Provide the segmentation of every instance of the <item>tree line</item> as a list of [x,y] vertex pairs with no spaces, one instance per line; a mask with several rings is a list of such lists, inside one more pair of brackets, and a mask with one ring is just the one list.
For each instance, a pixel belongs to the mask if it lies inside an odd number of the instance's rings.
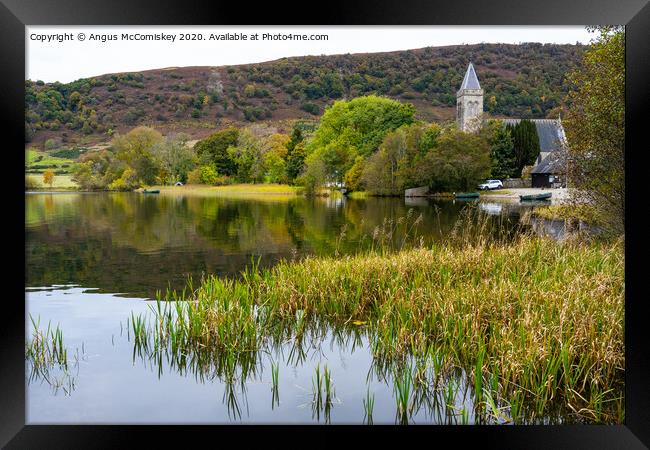
[[257,124],[242,128],[230,127],[216,132],[190,146],[187,135],[179,134],[165,137],[153,128],[137,127],[124,135],[115,135],[108,149],[82,154],[74,173],[74,180],[86,189],[132,190],[143,186],[182,183],[216,185],[235,183],[287,183],[303,186],[308,194],[316,193],[329,183],[339,183],[349,190],[366,190],[377,195],[400,195],[405,188],[426,185],[435,191],[473,190],[483,178],[518,176],[524,166],[532,163],[540,151],[534,124],[525,120],[514,126],[505,126],[499,121],[490,121],[476,134],[461,132],[454,123],[439,124],[416,121],[414,105],[378,96],[365,96],[349,100],[339,100],[326,109],[316,129],[312,131],[298,121],[290,134],[284,134],[269,125]]

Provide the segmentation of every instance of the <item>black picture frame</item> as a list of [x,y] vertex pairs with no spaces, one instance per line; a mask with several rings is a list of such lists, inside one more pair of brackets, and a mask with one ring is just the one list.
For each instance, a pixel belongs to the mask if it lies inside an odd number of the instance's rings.
[[[503,0],[485,2],[458,0],[451,2],[402,0],[398,2],[330,2],[294,5],[271,2],[260,4],[229,2],[114,1],[81,0],[40,2],[36,0],[2,0],[0,8],[0,95],[4,148],[13,163],[2,172],[10,193],[5,193],[6,225],[5,243],[11,243],[12,252],[4,257],[11,270],[18,272],[25,257],[25,244],[18,239],[24,228],[24,176],[18,168],[24,161],[17,150],[24,142],[25,25],[137,25],[266,24],[271,23],[365,25],[553,25],[626,24],[626,179],[627,202],[626,217],[626,309],[625,313],[626,379],[626,425],[614,426],[532,426],[510,427],[481,426],[467,427],[426,426],[397,429],[393,427],[310,427],[260,426],[259,432],[247,433],[246,446],[250,437],[271,439],[279,433],[292,433],[291,442],[304,443],[305,433],[322,432],[336,444],[339,433],[346,432],[348,438],[366,442],[368,438],[383,439],[392,434],[413,433],[430,443],[437,443],[441,437],[453,439],[454,445],[472,443],[503,448],[647,448],[650,444],[649,360],[648,356],[644,290],[642,285],[645,242],[641,196],[644,164],[641,159],[648,146],[643,140],[647,103],[650,98],[650,4],[645,0],[608,1],[604,0],[548,0],[542,2]],[[130,447],[134,436],[145,439],[150,445],[177,440],[199,444],[199,436],[217,444],[225,443],[224,430],[239,435],[248,431],[237,426],[172,426],[168,427],[122,426],[45,426],[25,425],[24,341],[25,337],[25,291],[19,277],[6,274],[5,283],[11,294],[5,295],[0,330],[0,445],[10,448],[104,448]]]

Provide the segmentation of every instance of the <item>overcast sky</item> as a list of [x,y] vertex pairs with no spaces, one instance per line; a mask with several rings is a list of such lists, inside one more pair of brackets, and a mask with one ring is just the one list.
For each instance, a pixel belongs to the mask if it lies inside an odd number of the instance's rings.
[[[69,82],[77,79],[109,73],[135,71],[178,66],[215,66],[254,63],[292,56],[376,52],[413,49],[431,46],[484,43],[515,43],[530,42],[570,44],[589,42],[594,36],[586,31],[584,26],[476,27],[467,26],[443,27],[439,26],[377,27],[322,26],[314,27],[252,27],[231,26],[163,27],[137,26],[96,27],[80,26],[69,27],[29,26],[26,30],[27,49],[26,78],[34,80]],[[285,41],[261,40],[264,33],[279,34],[327,34],[328,40]],[[122,33],[133,34],[175,34],[176,40],[144,41],[121,40]],[[260,40],[235,41],[209,40],[209,34],[244,33],[249,37],[258,32]],[[203,41],[180,41],[180,33],[202,33]],[[117,35],[119,40],[91,41],[90,35]],[[55,36],[70,32],[72,40],[56,41]],[[84,33],[85,41],[79,41],[79,33]]]

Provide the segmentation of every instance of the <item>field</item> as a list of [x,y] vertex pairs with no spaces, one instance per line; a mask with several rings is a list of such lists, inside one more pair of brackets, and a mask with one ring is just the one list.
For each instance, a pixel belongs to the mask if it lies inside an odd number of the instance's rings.
[[[78,185],[71,179],[73,177],[70,175],[55,175],[53,183],[51,188],[55,190],[74,190],[78,189]],[[43,176],[40,174],[26,174],[26,184],[30,189],[49,190],[50,186],[43,183]]]
[[299,191],[299,187],[282,184],[233,184],[231,185],[216,186],[200,185],[168,186],[155,186],[147,189],[160,189],[161,194],[170,195],[196,195],[213,196],[236,197],[256,196],[281,197],[291,197],[297,195]]
[[25,164],[27,173],[41,173],[48,169],[52,170],[57,174],[69,173],[71,167],[75,164],[74,160],[66,158],[55,157],[46,152],[40,151],[33,149],[29,149],[25,151]]

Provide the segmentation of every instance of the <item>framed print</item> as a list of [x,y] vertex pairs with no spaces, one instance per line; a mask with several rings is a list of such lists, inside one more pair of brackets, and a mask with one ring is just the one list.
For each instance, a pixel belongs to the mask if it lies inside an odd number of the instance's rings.
[[9,261],[24,259],[24,285],[10,276],[3,333],[1,444],[11,448],[113,447],[130,443],[131,434],[152,441],[241,433],[244,424],[272,436],[335,432],[362,439],[405,432],[510,448],[646,448],[648,441],[647,351],[645,347],[641,200],[643,119],[648,95],[648,5],[641,1],[594,6],[593,2],[532,4],[438,4],[328,5],[316,16],[288,18],[268,6],[215,5],[190,9],[174,3],[6,2],[1,7],[2,81],[0,90],[6,137],[9,222],[26,240],[8,239],[16,249]]

